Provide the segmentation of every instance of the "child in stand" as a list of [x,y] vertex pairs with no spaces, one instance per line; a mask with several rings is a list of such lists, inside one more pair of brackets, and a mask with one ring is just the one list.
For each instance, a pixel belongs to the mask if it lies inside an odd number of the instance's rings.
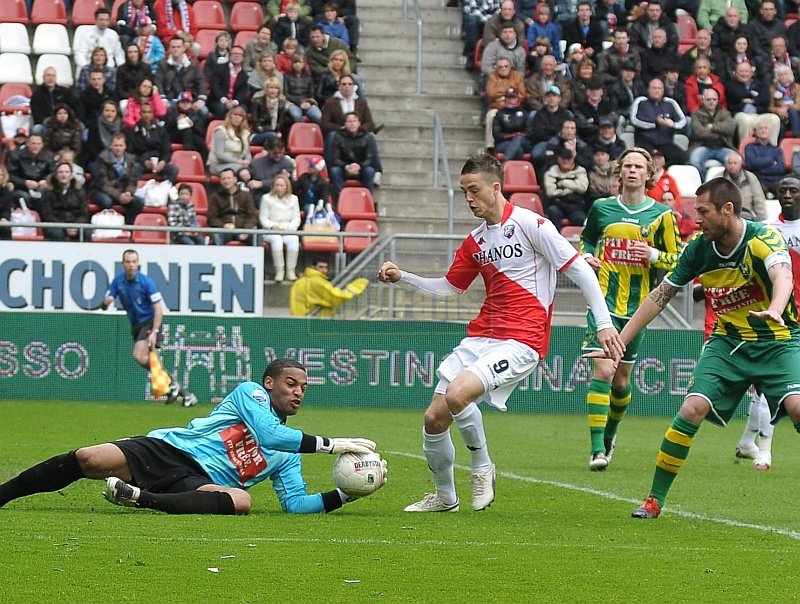
[[298,179],[297,184],[299,203],[304,210],[308,213],[313,213],[313,209],[319,200],[327,201],[331,195],[330,183],[323,178],[322,173],[326,165],[324,159],[318,156],[309,159],[308,171],[304,172]]
[[299,45],[298,39],[291,37],[284,39],[282,51],[277,56],[275,62],[276,69],[285,75],[292,71],[292,59],[296,56]]
[[[192,200],[192,188],[186,183],[181,183],[178,187],[177,196],[174,200],[171,194],[167,208],[167,218],[169,226],[178,227],[197,228],[197,224],[196,213],[194,204]],[[185,232],[170,232],[172,243],[188,245],[204,245],[204,238],[196,232],[189,231]]]

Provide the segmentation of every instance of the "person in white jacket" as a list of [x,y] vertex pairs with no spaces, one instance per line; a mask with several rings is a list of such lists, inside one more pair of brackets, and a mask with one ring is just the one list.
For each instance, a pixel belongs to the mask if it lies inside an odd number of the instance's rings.
[[[271,191],[262,197],[260,205],[260,213],[259,220],[262,228],[274,231],[298,231],[301,221],[300,210],[297,196],[292,193],[291,183],[288,177],[283,174],[279,174],[275,177]],[[296,270],[299,251],[299,236],[288,234],[267,234],[263,236],[270,246],[275,270],[275,282],[282,282],[285,276],[289,281],[297,281]],[[286,250],[286,257],[284,263],[284,246]]]

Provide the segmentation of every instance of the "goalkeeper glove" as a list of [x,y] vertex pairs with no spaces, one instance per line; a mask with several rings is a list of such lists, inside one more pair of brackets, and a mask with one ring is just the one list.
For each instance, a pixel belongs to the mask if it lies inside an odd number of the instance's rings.
[[375,451],[376,447],[376,443],[370,440],[361,438],[329,438],[331,439],[322,438],[318,446],[318,451],[333,454],[340,454],[348,452],[363,453],[369,453]]
[[359,295],[364,292],[369,282],[366,278],[357,278],[348,284],[344,289],[348,292],[355,296]]

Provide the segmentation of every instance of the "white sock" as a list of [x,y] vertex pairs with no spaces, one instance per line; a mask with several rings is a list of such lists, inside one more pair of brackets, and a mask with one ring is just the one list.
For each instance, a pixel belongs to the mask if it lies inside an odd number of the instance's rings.
[[482,418],[482,414],[477,404],[473,402],[458,414],[452,416],[465,443],[471,454],[471,465],[473,473],[483,473],[491,470],[492,464],[488,451]]
[[759,410],[755,400],[751,400],[748,412],[748,419],[746,428],[740,439],[739,444],[740,447],[746,447],[755,446],[756,442],[756,437],[758,436],[760,424]]
[[761,435],[759,439],[759,453],[771,453],[771,448],[772,438]]
[[434,481],[436,494],[446,503],[455,503],[457,499],[454,481],[455,448],[451,438],[449,429],[439,434],[428,434],[423,428],[423,450]]
[[760,395],[757,403],[754,402],[754,406],[757,406],[759,421],[759,447],[762,448],[762,443],[764,438],[771,439],[773,435],[775,426],[770,423],[771,419],[771,411],[764,395]]

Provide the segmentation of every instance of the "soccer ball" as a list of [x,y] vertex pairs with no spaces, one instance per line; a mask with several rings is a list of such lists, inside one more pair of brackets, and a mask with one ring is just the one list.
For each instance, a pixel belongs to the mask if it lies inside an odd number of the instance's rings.
[[367,454],[348,452],[340,455],[333,466],[333,475],[336,486],[347,494],[353,496],[363,496],[371,494],[382,486],[384,481],[381,456],[373,451]]

